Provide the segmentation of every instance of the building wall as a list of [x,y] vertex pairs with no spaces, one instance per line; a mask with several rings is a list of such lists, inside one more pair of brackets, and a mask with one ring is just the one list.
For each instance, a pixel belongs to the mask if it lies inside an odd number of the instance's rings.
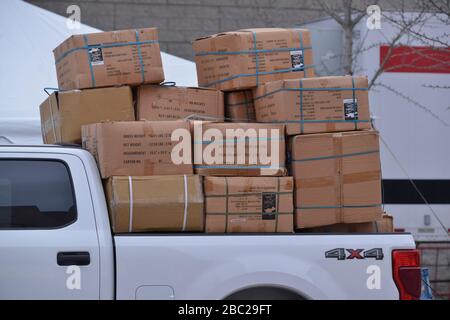
[[104,30],[151,27],[158,27],[161,46],[163,51],[189,59],[193,59],[193,53],[190,42],[196,38],[224,31],[253,27],[292,27],[313,19],[324,16],[315,0],[164,0],[85,0],[81,1],[49,0],[29,0],[29,2],[64,16],[69,16],[66,12],[68,6],[72,4],[78,4],[81,10],[81,22],[94,27]]
[[[163,51],[189,59],[193,59],[193,53],[190,42],[196,38],[224,31],[255,27],[293,27],[324,16],[324,13],[316,0],[80,0],[26,0],[31,3],[64,16],[69,16],[66,12],[68,5],[77,4],[81,10],[81,22],[88,25],[104,30],[150,27],[158,27],[161,47]],[[405,0],[385,0],[379,2],[384,7],[390,7],[395,4],[401,3]],[[358,0],[354,2],[364,7],[372,2],[368,0]],[[329,6],[339,8],[339,1],[329,1]]]

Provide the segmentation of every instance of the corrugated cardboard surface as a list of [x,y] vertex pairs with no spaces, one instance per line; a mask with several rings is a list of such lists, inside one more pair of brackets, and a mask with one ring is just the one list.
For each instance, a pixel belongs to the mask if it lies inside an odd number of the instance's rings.
[[382,219],[376,222],[377,226],[377,231],[383,233],[393,233],[394,231],[393,218],[394,217],[388,214],[383,214]]
[[[158,175],[193,174],[192,161],[189,165],[183,163],[178,165],[173,163],[171,156],[172,149],[179,142],[175,141],[171,142],[171,135],[174,130],[180,128],[186,129],[189,133],[189,122],[180,120],[178,121],[146,121],[124,122],[110,122],[91,124],[82,127],[82,133],[83,147],[92,153],[96,159],[103,178],[124,175],[128,176],[133,175]],[[192,158],[192,154],[188,155]]]
[[[216,123],[200,122],[201,136],[196,137],[196,132],[194,129],[193,142],[194,163],[195,173],[203,175],[222,176],[282,176],[286,175],[287,171],[285,167],[285,144],[284,125],[276,124],[240,123]],[[212,153],[216,154],[212,149],[217,148],[217,156],[221,163],[206,163],[204,155]],[[261,162],[261,155],[266,155],[278,157],[278,164],[274,166],[274,163],[265,163]],[[233,142],[233,138],[227,138],[227,130],[234,130],[239,129],[241,134],[238,139],[234,139],[235,144],[229,144],[229,142]],[[222,139],[217,139],[210,137],[206,137],[208,132],[214,132],[221,133]],[[278,149],[272,149],[272,131],[274,134],[273,139],[278,141]],[[250,139],[246,139],[245,135],[256,131],[257,137]],[[227,162],[227,154],[235,154],[231,161]],[[244,161],[239,161],[238,156],[246,156]],[[250,159],[250,154],[257,155],[256,159]],[[241,151],[240,146],[244,146],[244,151],[245,155]],[[266,133],[265,138],[260,134]]]
[[174,175],[172,176],[142,176],[124,177],[116,176],[109,178],[106,182],[105,189],[113,231],[117,233],[154,231],[204,231],[204,205],[201,176],[187,175]]
[[225,95],[225,113],[227,121],[234,122],[256,122],[255,111],[253,101],[252,90],[244,90],[240,91],[226,92]]
[[393,219],[391,215],[384,214],[380,220],[375,221],[371,222],[353,223],[342,223],[326,226],[317,227],[298,230],[302,233],[393,233]]
[[[225,91],[241,90],[255,87],[266,82],[282,79],[309,77],[314,77],[310,33],[308,29],[261,28],[259,29],[246,29],[230,32],[226,32],[199,39],[193,42],[193,47],[196,53],[195,62],[196,62],[198,82],[200,86],[212,86]],[[263,50],[258,52],[255,59],[255,50]]]
[[377,131],[356,131],[328,134],[322,134],[300,135],[290,138],[288,149],[290,153],[291,173],[294,177],[295,185],[295,203],[296,211],[295,220],[297,228],[305,228],[342,223],[355,223],[375,221],[381,219],[382,210],[381,205],[381,172],[378,135]]
[[292,194],[293,188],[293,182],[292,177],[204,177],[204,184],[206,215],[206,232],[232,233],[237,232],[293,232],[293,198]]
[[275,81],[259,87],[253,91],[257,122],[277,122],[286,123],[286,131],[288,135],[293,135],[307,133],[332,132],[367,129],[371,128],[368,95],[368,82],[367,77],[359,76],[332,76],[303,79]]
[[130,88],[126,86],[121,87],[103,88],[84,90],[79,90],[56,92],[52,93],[40,106],[41,128],[44,143],[52,144],[57,143],[68,143],[81,144],[81,127],[84,125],[104,121],[131,121],[135,120],[132,93]]
[[212,119],[223,121],[224,115],[224,98],[222,92],[215,89],[186,87],[179,87],[163,85],[162,86],[154,85],[143,85],[138,88],[137,95],[137,116],[139,120],[168,120],[181,119],[189,117]]
[[124,84],[159,83],[164,80],[164,76],[158,40],[158,33],[156,28],[146,28],[143,29],[114,31],[71,36],[53,50],[54,54],[59,88],[64,90],[120,85]]
[[331,225],[316,227],[300,229],[299,228],[298,232],[303,233],[377,233],[377,222],[373,221],[372,222],[352,223],[340,223]]

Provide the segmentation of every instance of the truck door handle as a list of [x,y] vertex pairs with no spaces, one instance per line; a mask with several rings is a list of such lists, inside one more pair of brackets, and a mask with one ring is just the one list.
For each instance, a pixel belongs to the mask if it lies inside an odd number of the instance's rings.
[[90,256],[89,252],[59,252],[57,255],[57,264],[61,266],[68,266],[72,265],[85,266],[90,264]]

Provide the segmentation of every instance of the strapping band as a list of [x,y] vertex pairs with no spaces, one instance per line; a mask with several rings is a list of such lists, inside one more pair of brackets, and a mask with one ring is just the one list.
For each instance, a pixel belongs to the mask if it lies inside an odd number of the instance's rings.
[[299,91],[299,98],[300,120],[282,120],[278,121],[274,120],[264,121],[258,121],[264,123],[300,123],[301,125],[300,131],[303,135],[304,131],[304,123],[354,123],[356,131],[358,123],[370,122],[370,120],[363,120],[357,119],[351,120],[339,119],[317,120],[305,120],[303,112],[303,91],[352,91],[353,103],[355,106],[356,102],[356,91],[368,91],[368,88],[359,88],[355,87],[354,78],[352,77],[352,88],[340,88],[336,87],[324,88],[307,88],[303,87],[302,79],[299,79],[299,88],[281,88],[264,94],[259,96],[253,97],[253,101],[259,100],[277,93],[287,91]]
[[366,208],[379,207],[383,205],[381,204],[370,204],[366,205],[352,205],[332,206],[301,206],[294,208],[300,210],[319,209],[332,209],[351,208]]
[[299,79],[299,87],[300,93],[299,91],[299,96],[300,102],[299,100],[300,112],[300,131],[302,135],[304,133],[303,110],[303,84],[301,79]]
[[248,92],[246,91],[244,91],[244,100],[246,111],[247,120],[250,121],[249,106],[249,102],[250,102],[247,96],[248,94]]
[[257,96],[252,99],[255,100],[261,99],[276,93],[284,91],[368,91],[368,88],[356,88],[358,87],[350,88],[346,88],[332,87],[326,88],[304,87],[301,87],[297,88],[281,88],[267,93],[260,96]]
[[224,177],[225,181],[226,189],[226,198],[225,215],[225,233],[227,233],[228,229],[228,222],[229,208],[228,203],[229,199],[228,194],[229,196],[229,190],[228,181],[227,177]]
[[141,44],[139,38],[139,33],[137,29],[136,28],[135,32],[137,47],[138,55],[140,64],[140,68],[142,80],[142,83],[145,83],[145,74],[143,60],[141,52]]
[[286,167],[284,166],[278,166],[275,168],[273,166],[269,165],[247,165],[249,166],[241,165],[243,166],[235,165],[194,165],[194,168],[202,169],[283,169]]
[[[278,177],[277,182],[277,186],[276,203],[276,212],[278,213],[279,211],[279,204],[280,198],[279,200],[280,194],[280,177]],[[277,232],[278,228],[278,219],[279,215],[277,214],[276,215],[275,227],[274,232]]]
[[130,234],[132,232],[133,216],[133,194],[132,177],[130,176],[128,177],[129,185],[129,195],[130,199],[129,204],[129,230]]
[[86,39],[84,35],[85,41],[85,45],[81,47],[72,48],[72,49],[66,51],[57,58],[55,59],[55,63],[58,64],[59,62],[70,54],[77,51],[82,50],[87,50],[95,48],[107,48],[120,47],[136,45],[155,44],[160,42],[157,40],[148,40],[136,42],[118,43],[99,45],[88,45]]
[[258,52],[256,52],[257,48],[256,36],[256,32],[253,31],[252,33],[253,41],[253,46],[255,54],[255,74],[256,86],[260,85],[259,84],[259,61]]
[[335,155],[331,156],[314,157],[310,158],[300,159],[292,159],[289,161],[294,162],[304,162],[309,161],[322,160],[339,158],[343,158],[347,157],[358,156],[376,153],[379,153],[379,150],[368,150],[370,151],[362,152],[352,153]]
[[254,50],[232,51],[223,52],[219,51],[204,51],[196,53],[195,56],[220,55],[229,55],[250,54],[261,53],[282,52],[288,52],[292,51],[306,49],[304,50],[311,49],[313,48],[310,45],[309,47],[291,48],[284,48],[264,49]]
[[[232,76],[219,80],[204,84],[199,84],[199,86],[206,87],[214,86],[214,85],[233,80],[238,78],[245,77],[251,77],[257,75],[254,73],[250,73],[252,74],[240,74]],[[270,71],[258,72],[258,75],[265,75],[274,74],[285,73],[293,71],[300,71],[304,68],[310,69],[315,67],[312,65],[304,65],[304,67],[302,68],[290,68],[274,70],[275,71]]]
[[[303,65],[305,65],[304,54],[304,49],[305,47],[303,45],[303,38],[302,33],[303,32],[299,31],[299,48],[301,48],[300,50],[302,51],[302,55]],[[303,68],[304,76],[305,79],[307,77],[306,72],[306,68]]]
[[[355,91],[355,83],[353,75],[352,77],[352,98],[353,106],[357,105],[356,104]],[[354,130],[357,130],[357,122],[354,122]]]
[[[84,43],[85,43],[85,47],[87,48],[86,52],[87,56],[87,62],[88,60],[90,70],[92,87],[96,87],[95,78],[92,63],[89,52],[89,48],[87,36],[85,35],[83,35]],[[57,58],[56,63],[60,62],[59,61]]]
[[[49,99],[49,103],[50,113],[52,128],[54,139],[54,143],[58,142],[57,141],[55,126],[55,122],[53,113],[52,108],[52,100],[50,95]],[[44,134],[44,138],[45,140],[45,136]]]
[[[260,211],[256,212],[244,212],[246,213],[240,212],[228,212],[227,216],[237,215],[241,215],[239,216],[246,215],[260,215],[263,213]],[[281,215],[285,214],[288,215],[288,214],[292,215],[292,212],[270,212],[271,215]],[[220,212],[208,212],[207,215],[213,215],[217,216],[219,215],[223,215],[226,213]],[[259,194],[261,194],[260,192]]]
[[186,175],[182,175],[184,176],[184,211],[183,220],[182,231],[185,231],[186,229],[187,222],[188,208],[188,188],[187,177]]
[[[241,193],[228,193],[227,197],[236,197],[251,196],[255,196],[261,195],[261,192],[245,192]],[[220,194],[209,194],[211,195],[206,195],[203,197],[208,198],[219,198],[224,196]],[[282,194],[292,194],[292,192],[286,191],[279,191],[277,192],[268,192],[271,193],[276,193],[277,195]]]

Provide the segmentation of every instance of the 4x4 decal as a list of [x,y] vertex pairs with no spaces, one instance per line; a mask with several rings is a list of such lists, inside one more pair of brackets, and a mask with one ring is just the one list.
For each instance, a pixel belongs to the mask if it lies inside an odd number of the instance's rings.
[[378,260],[382,260],[384,257],[382,248],[375,248],[367,250],[363,249],[352,249],[340,248],[336,248],[325,252],[325,258],[334,258],[338,260],[350,260],[354,259],[358,260],[362,259],[371,258]]

